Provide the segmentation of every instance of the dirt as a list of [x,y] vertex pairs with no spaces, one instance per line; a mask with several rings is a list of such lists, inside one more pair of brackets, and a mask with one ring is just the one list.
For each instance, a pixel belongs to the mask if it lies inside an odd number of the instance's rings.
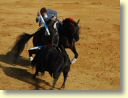
[[[120,90],[120,1],[118,0],[0,0],[0,47],[1,45],[0,52],[0,89],[5,89],[27,90],[40,89],[47,89],[51,88],[52,83],[52,79],[47,72],[44,76],[40,76],[35,80],[32,79],[32,75],[34,71],[30,66],[28,59],[28,53],[27,51],[32,45],[31,39],[28,43],[22,55],[21,59],[14,63],[13,59],[7,56],[6,53],[10,50],[14,43],[17,37],[24,32],[31,34],[35,32],[39,28],[35,21],[36,16],[38,11],[44,6],[53,9],[57,10],[59,14],[59,17],[61,20],[68,17],[74,18],[76,21],[80,18],[80,28],[81,26],[80,35],[80,40],[76,44],[77,49],[79,54],[79,58],[75,64],[71,65],[71,69],[67,81],[65,90]],[[57,83],[56,88],[57,89],[62,85],[63,79],[62,74]],[[71,58],[73,58],[73,53],[69,50],[67,50]]]

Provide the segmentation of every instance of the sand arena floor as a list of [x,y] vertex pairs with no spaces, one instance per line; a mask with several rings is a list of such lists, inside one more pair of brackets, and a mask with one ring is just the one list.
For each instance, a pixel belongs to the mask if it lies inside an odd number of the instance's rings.
[[[66,90],[120,90],[120,4],[119,0],[0,0],[0,58],[0,89],[23,89],[27,90],[38,89],[49,89],[52,83],[52,79],[47,72],[43,77],[38,77],[37,81],[32,80],[31,77],[34,72],[28,65],[27,61],[22,59],[14,65],[10,58],[6,57],[6,52],[11,48],[15,41],[17,37],[24,32],[30,33],[31,34],[35,32],[38,28],[38,24],[35,23],[35,18],[40,8],[44,6],[57,10],[59,14],[59,19],[63,19],[67,17],[71,17],[76,20],[81,19],[80,24],[81,27],[80,40],[76,45],[79,55],[78,61],[73,65],[72,64],[71,69],[66,85]],[[32,41],[30,40],[27,45],[27,46],[22,54],[24,58],[28,59],[28,54],[27,50],[32,46]],[[56,86],[58,88],[61,86],[63,79],[62,74]],[[67,50],[71,58],[73,57],[72,51]]]

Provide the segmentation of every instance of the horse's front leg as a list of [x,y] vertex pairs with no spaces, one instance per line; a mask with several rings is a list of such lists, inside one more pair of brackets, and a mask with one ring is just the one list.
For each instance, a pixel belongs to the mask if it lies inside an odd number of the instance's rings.
[[78,55],[78,53],[76,49],[75,44],[74,44],[71,49],[74,54],[74,58],[72,59],[71,64],[73,64],[77,61]]

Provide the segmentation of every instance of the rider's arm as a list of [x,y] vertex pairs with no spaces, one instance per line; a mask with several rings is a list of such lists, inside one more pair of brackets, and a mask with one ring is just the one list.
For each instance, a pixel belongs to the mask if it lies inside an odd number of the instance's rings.
[[57,17],[57,11],[51,10],[52,9],[47,9],[48,18],[51,19],[53,17]]

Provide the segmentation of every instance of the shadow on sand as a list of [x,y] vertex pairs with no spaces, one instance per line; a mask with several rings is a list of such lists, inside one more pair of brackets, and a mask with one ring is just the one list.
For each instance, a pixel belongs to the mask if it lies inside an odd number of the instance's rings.
[[34,79],[31,77],[33,76],[29,71],[28,73],[26,69],[25,69],[13,67],[7,67],[0,65],[0,67],[3,71],[5,74],[6,75],[15,79],[17,79],[24,82],[28,83],[34,86],[34,90],[44,89],[45,91],[46,88],[39,85],[41,83],[42,84],[43,82],[44,86],[46,86],[53,87],[49,84],[51,83],[49,83],[44,80],[38,78]]
[[16,58],[12,55],[8,54],[3,55],[5,54],[0,54],[0,61],[11,65],[17,65],[21,66],[26,67],[30,66],[30,61],[29,60],[25,58],[20,56]]
[[[45,86],[49,86],[50,88],[53,87],[49,84],[51,83],[49,83],[44,80],[38,78],[34,79],[33,78],[33,74],[32,74],[29,72],[28,72],[26,68],[28,68],[30,66],[30,62],[27,58],[26,60],[25,58],[20,56],[20,57],[15,58],[14,55],[10,54],[7,54],[3,55],[5,54],[0,54],[0,62],[2,62],[10,65],[8,66],[10,67],[5,66],[0,64],[0,69],[2,69],[4,73],[4,74],[8,76],[19,80],[30,84],[34,86],[34,90],[43,89],[45,90],[46,89]],[[45,87],[43,87],[39,85],[40,83],[45,85],[43,86]],[[15,65],[21,66],[23,67],[19,68],[16,66]],[[12,65],[14,66],[11,66]]]

